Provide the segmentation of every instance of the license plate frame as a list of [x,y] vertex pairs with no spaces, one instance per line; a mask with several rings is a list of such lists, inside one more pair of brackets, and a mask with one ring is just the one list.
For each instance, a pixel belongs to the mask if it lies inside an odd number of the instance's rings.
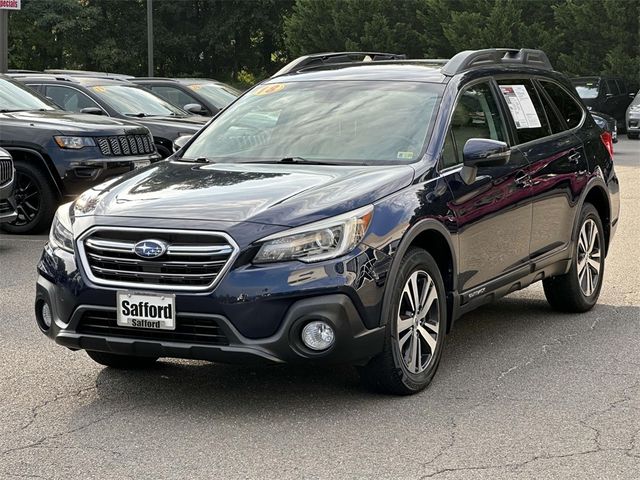
[[[176,322],[175,295],[146,292],[132,291],[118,291],[116,297],[116,322],[118,327],[124,327],[136,329],[157,330],[176,330]],[[126,301],[126,306],[122,303]]]

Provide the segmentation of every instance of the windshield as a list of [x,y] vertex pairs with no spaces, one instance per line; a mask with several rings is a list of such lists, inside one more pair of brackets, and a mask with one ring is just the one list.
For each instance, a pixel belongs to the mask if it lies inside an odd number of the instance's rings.
[[90,90],[107,103],[120,114],[130,116],[184,116],[188,114],[181,109],[172,105],[151,92],[139,87],[128,85],[105,85],[88,87]]
[[599,81],[596,79],[573,79],[572,82],[579,96],[583,99],[590,99],[597,98],[599,89]]
[[218,108],[224,108],[236,99],[240,94],[240,92],[230,87],[224,85],[211,83],[212,84],[197,84],[189,85],[188,88],[201,95]]
[[16,84],[4,78],[0,78],[0,112],[34,110],[56,110],[52,104],[41,98],[36,94],[25,87]]
[[260,85],[250,91],[223,113],[195,139],[182,155],[187,158],[206,158],[218,161],[278,161],[284,158],[295,158],[336,163],[410,163],[418,159],[435,116],[435,112],[443,89],[443,85],[414,82],[347,81],[300,81]]

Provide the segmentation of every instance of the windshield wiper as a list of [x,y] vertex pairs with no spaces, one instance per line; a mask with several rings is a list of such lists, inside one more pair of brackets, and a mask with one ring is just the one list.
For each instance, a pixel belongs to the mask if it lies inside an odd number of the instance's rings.
[[209,158],[204,157],[192,158],[184,157],[180,158],[176,160],[193,163],[216,163],[216,162]]
[[141,118],[151,116],[143,112],[138,112],[140,113],[125,113],[126,116],[135,117]]
[[293,156],[291,157],[285,157],[278,160],[254,160],[241,163],[272,163],[295,164],[323,165],[340,165],[336,162],[330,162],[318,160],[308,159],[298,156]]

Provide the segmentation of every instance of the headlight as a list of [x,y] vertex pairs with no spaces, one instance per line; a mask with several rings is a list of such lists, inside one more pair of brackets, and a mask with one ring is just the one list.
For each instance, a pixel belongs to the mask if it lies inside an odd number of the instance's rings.
[[364,237],[373,215],[373,206],[368,206],[351,212],[325,220],[275,234],[261,240],[262,246],[254,259],[254,263],[265,263],[298,260],[309,263],[334,258],[348,253],[356,247]]
[[49,239],[50,246],[54,248],[60,248],[69,252],[73,253],[73,238],[71,221],[70,216],[70,209],[71,203],[66,203],[59,207],[54,217],[50,232]]
[[69,149],[81,149],[88,146],[95,146],[95,142],[92,137],[69,136],[54,136],[54,140],[60,148]]

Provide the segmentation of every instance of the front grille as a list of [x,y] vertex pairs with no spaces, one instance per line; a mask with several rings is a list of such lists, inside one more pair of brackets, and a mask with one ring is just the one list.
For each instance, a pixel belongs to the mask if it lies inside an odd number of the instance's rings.
[[[146,287],[170,290],[199,291],[210,289],[217,283],[235,257],[237,250],[232,240],[226,234],[196,231],[115,228],[99,227],[82,236],[79,241],[79,252],[86,271],[94,283],[119,287]],[[147,240],[159,241],[166,245],[166,252],[156,258],[150,259],[141,258],[135,251],[135,244]]]
[[146,329],[117,326],[116,311],[90,311],[84,313],[76,329],[78,333],[114,337],[123,337],[136,339],[206,344],[211,345],[228,345],[229,341],[217,322],[213,319],[204,317],[176,315],[176,330],[164,330]]
[[152,139],[149,135],[119,135],[121,136],[97,137],[96,140],[102,154],[106,156],[124,156],[155,153],[156,149]]
[[2,158],[0,161],[0,186],[4,185],[8,183],[12,180],[13,176],[13,164],[11,159],[6,158]]

